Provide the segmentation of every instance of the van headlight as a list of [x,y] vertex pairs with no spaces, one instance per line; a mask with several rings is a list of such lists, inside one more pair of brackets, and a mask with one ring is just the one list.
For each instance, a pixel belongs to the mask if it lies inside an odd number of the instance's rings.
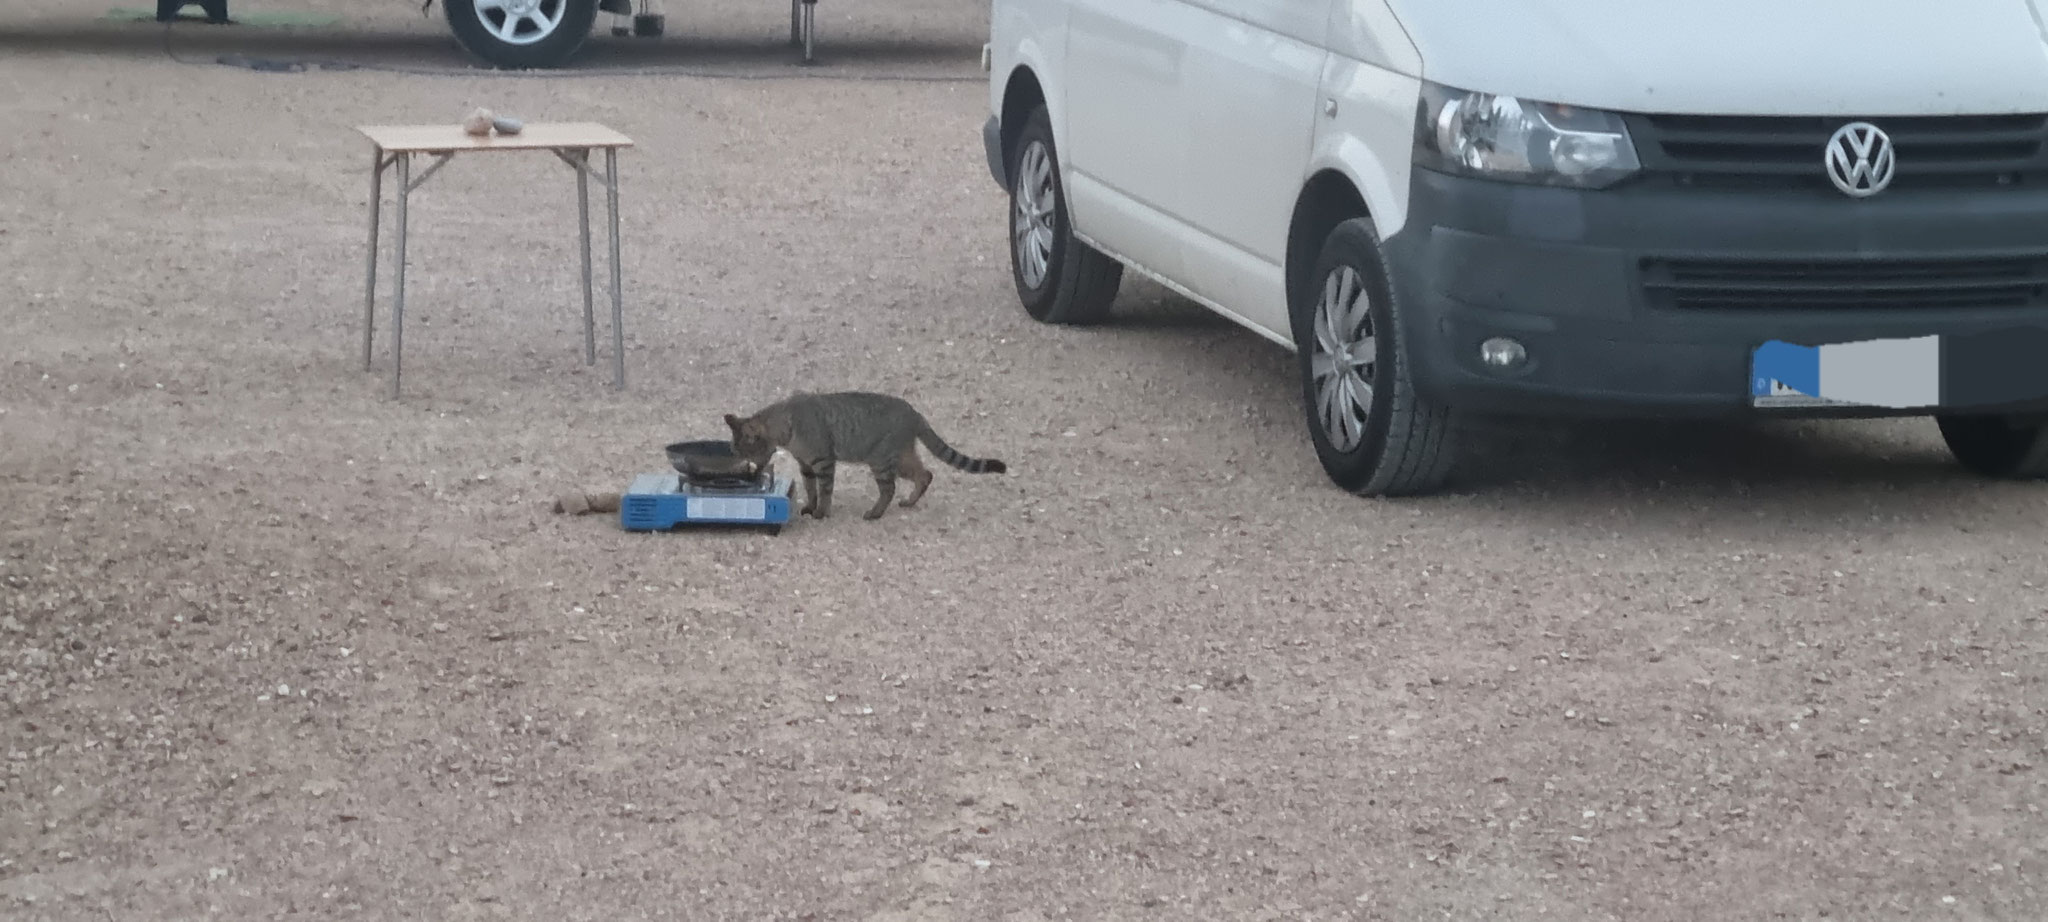
[[1566,105],[1525,100],[1514,97],[1464,91],[1423,82],[1416,129],[1416,165],[1453,174],[1536,184],[1585,188],[1605,188],[1639,171],[1641,166],[1623,120],[1615,113]]

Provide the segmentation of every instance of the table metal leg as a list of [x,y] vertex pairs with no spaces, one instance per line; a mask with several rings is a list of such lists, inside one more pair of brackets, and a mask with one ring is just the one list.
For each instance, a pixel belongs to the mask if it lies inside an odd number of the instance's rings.
[[410,153],[401,153],[396,158],[398,191],[396,202],[396,246],[392,335],[393,348],[392,395],[395,399],[400,392],[405,284],[407,258],[408,202],[411,186]]
[[619,187],[620,180],[616,148],[606,148],[606,180],[610,229],[611,269],[611,290],[613,302],[613,320],[615,375],[615,388],[623,390],[625,386],[625,367],[623,353],[623,329],[622,269],[620,250]]
[[791,19],[789,44],[794,47],[802,45],[801,18],[800,8],[802,0],[791,0]]
[[578,150],[578,158],[581,165],[577,171],[582,280],[583,287],[584,321],[586,347],[586,366],[595,364],[594,304],[588,182],[589,184],[589,149]]
[[372,364],[372,346],[374,322],[374,307],[379,240],[379,224],[381,204],[381,181],[385,166],[383,149],[376,149],[373,156],[373,169],[370,186],[368,243],[366,261],[366,283],[363,340],[363,369],[369,371]]
[[812,63],[814,58],[815,22],[815,9],[817,0],[801,0],[802,4],[803,60],[806,64]]

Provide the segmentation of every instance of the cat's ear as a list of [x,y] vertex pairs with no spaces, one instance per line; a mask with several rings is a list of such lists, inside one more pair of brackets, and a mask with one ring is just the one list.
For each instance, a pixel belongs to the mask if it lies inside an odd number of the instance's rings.
[[729,427],[736,433],[742,432],[744,425],[744,421],[735,415],[729,413],[724,415],[724,420]]

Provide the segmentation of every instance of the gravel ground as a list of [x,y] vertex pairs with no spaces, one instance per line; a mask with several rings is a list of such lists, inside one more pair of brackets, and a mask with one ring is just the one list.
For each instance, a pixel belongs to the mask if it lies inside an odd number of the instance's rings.
[[[352,70],[264,73],[209,64],[217,51],[459,69],[442,21],[404,2],[305,0],[345,21],[315,32],[178,27],[167,57],[159,26],[97,23],[100,6],[1,0],[0,271],[7,284],[0,420],[0,915],[10,920],[367,919],[2039,919],[2048,907],[2044,490],[1959,475],[1927,421],[1718,426],[1477,424],[1462,488],[1429,501],[1359,501],[1327,486],[1307,445],[1287,354],[1146,284],[1128,284],[1116,325],[1084,332],[1033,325],[1015,305],[1002,246],[1003,203],[981,160],[983,2],[822,3],[827,61],[804,81],[591,76],[624,63],[791,74],[779,4],[668,3],[670,40],[595,42],[582,74],[533,79]],[[910,396],[960,449],[1009,461],[1009,475],[973,477],[942,468],[926,502],[872,523],[847,514],[783,531],[645,535],[547,508],[558,491],[618,489],[675,438],[721,436],[720,413],[749,411],[797,387],[882,389]],[[582,363],[570,174],[544,155],[457,159],[415,198],[404,399],[387,399],[384,329],[373,374],[359,368],[368,156],[356,123],[454,120],[477,104],[537,120],[597,119],[636,138],[623,164],[629,390]],[[838,506],[857,510],[874,487],[848,468]]]

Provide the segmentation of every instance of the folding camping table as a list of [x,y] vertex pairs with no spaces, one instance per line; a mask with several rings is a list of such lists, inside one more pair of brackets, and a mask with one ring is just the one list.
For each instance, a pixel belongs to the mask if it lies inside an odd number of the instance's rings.
[[[459,124],[358,126],[375,147],[371,185],[363,342],[364,371],[371,369],[382,181],[386,169],[396,165],[396,261],[392,315],[392,345],[391,396],[400,394],[409,200],[410,194],[457,154],[462,152],[547,150],[577,170],[581,244],[586,365],[595,364],[595,331],[588,184],[593,176],[606,188],[608,205],[615,388],[624,389],[624,376],[617,151],[634,145],[629,138],[603,125],[592,123],[541,123],[525,125],[516,135],[469,136]],[[430,153],[436,159],[415,177],[412,172],[413,156]],[[604,151],[605,168],[601,176],[592,170],[589,157],[594,149]]]

